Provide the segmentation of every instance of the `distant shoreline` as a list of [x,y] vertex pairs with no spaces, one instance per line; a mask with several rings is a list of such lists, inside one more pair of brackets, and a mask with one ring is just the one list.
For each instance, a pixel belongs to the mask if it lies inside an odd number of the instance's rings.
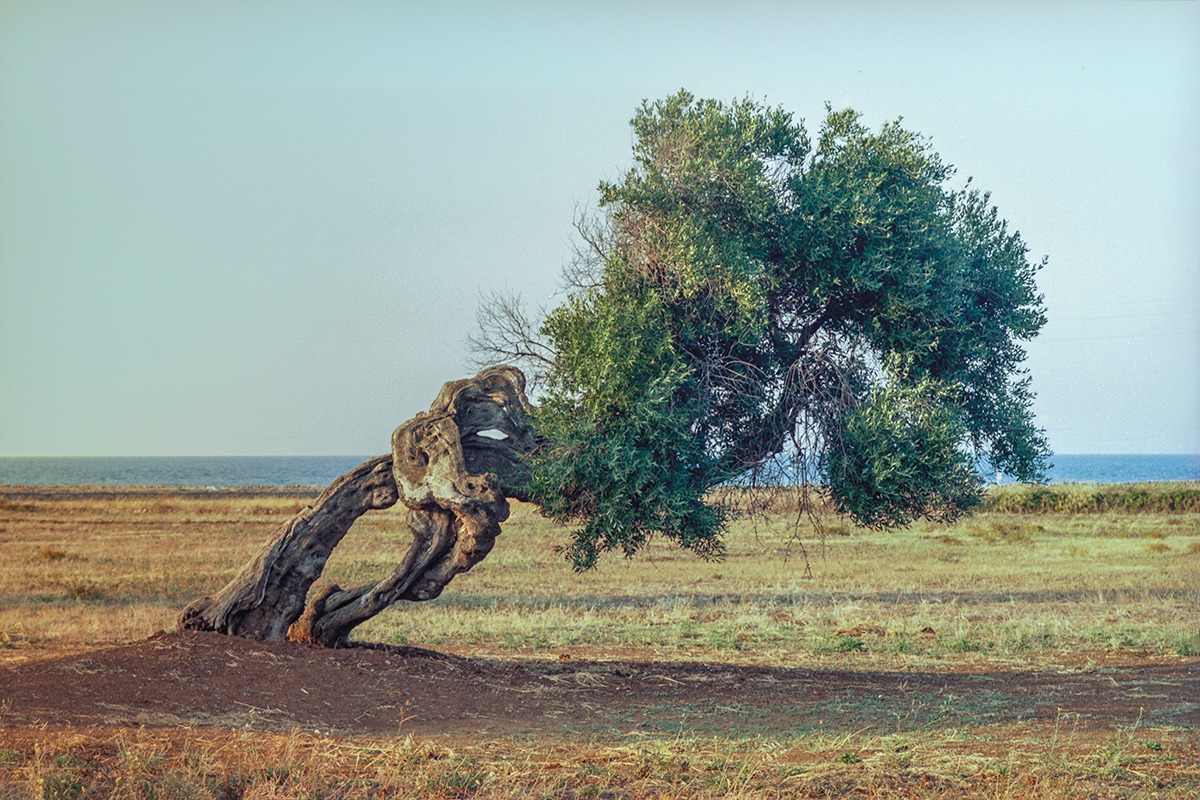
[[[56,499],[84,497],[102,499],[171,495],[201,499],[231,499],[261,496],[311,498],[326,490],[327,485],[262,485],[218,487],[214,486],[144,485],[44,485],[0,483],[0,497],[24,497],[32,499]],[[1042,490],[1048,492],[1076,492],[1094,490],[1134,491],[1140,489],[1177,489],[1195,487],[1200,490],[1200,479],[1167,480],[1115,482],[1063,482],[1047,484],[993,484],[985,487],[989,492],[1018,493]],[[764,491],[780,490],[785,491],[795,489],[794,485],[782,484],[777,486],[761,485],[757,489]]]
[[[0,456],[0,486],[58,487],[77,486],[105,487],[114,490],[189,488],[206,491],[255,488],[288,490],[300,486],[306,493],[325,486],[373,456],[348,455],[344,456],[246,456],[224,457],[202,456],[178,457],[28,457]],[[1113,455],[1058,454],[1051,457],[1052,466],[1048,475],[1050,484],[1100,483],[1105,484],[1200,480],[1200,455],[1177,454]]]
[[276,486],[272,485],[227,487],[177,486],[172,485],[156,486],[133,485],[129,486],[97,485],[46,485],[0,484],[0,497],[22,497],[30,499],[48,500],[72,498],[105,499],[143,497],[156,497],[168,495],[205,499],[235,499],[267,496],[280,497],[313,498],[326,488],[325,486]]

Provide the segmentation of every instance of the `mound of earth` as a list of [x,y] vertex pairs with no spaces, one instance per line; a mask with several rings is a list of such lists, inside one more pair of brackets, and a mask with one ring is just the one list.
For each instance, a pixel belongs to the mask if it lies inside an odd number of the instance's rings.
[[518,661],[448,655],[418,648],[369,646],[333,650],[293,644],[257,642],[213,634],[162,633],[146,640],[0,667],[0,725],[206,726],[341,733],[492,734],[528,733],[553,736],[681,730],[737,735],[912,729],[1051,721],[1072,714],[1077,726],[1098,729],[1134,724],[1200,726],[1200,659],[1151,660],[1058,672],[888,672],[700,664],[570,660]]

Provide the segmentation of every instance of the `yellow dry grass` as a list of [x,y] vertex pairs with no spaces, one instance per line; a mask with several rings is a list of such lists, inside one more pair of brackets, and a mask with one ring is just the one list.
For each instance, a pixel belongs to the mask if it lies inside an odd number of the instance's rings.
[[[1194,658],[1200,654],[1200,517],[1199,513],[982,514],[949,528],[922,526],[890,533],[863,532],[828,518],[821,533],[783,508],[764,520],[735,523],[726,560],[709,564],[664,545],[653,545],[637,560],[614,558],[579,576],[552,550],[566,534],[519,504],[491,556],[434,602],[391,609],[358,632],[359,638],[503,657],[721,661],[866,669],[1078,668],[1094,658]],[[696,737],[685,730],[603,741],[542,742],[513,737],[424,740],[411,737],[331,737],[212,730],[5,729],[0,686],[0,798],[532,797],[648,797],[1193,798],[1200,792],[1197,731],[1134,726],[1097,735],[1075,732],[1069,719],[1052,729],[986,728],[747,738]],[[0,662],[143,637],[170,626],[186,601],[220,587],[306,500],[302,495],[266,492],[59,493],[0,489]],[[346,584],[382,577],[407,544],[397,511],[365,516],[331,560],[326,578]]]
[[[807,519],[789,513],[735,523],[728,538],[729,554],[722,562],[706,563],[665,543],[653,543],[638,559],[608,558],[595,571],[576,575],[555,551],[567,533],[542,519],[533,508],[517,504],[493,553],[472,572],[459,576],[441,599],[392,608],[356,633],[367,640],[550,657],[570,648],[650,650],[658,658],[778,662],[840,660],[851,650],[858,664],[923,666],[965,657],[1002,662],[1052,659],[1063,652],[1118,651],[1192,654],[1200,651],[1200,514],[982,514],[947,528],[924,526],[886,533],[859,530],[830,518],[818,532]],[[191,599],[221,587],[304,502],[303,495],[266,493],[148,492],[125,496],[65,492],[60,496],[7,490],[0,498],[0,639],[11,657],[17,644],[58,642],[87,645],[138,638],[172,627],[178,610]],[[382,577],[408,546],[399,511],[364,516],[330,560],[325,578],[348,586]]]

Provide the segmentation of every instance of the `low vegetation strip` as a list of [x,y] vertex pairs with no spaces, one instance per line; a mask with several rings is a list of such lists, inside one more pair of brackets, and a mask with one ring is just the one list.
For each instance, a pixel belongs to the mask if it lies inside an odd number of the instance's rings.
[[[1009,485],[990,487],[978,511],[1012,514],[1028,513],[1090,514],[1095,513],[1200,513],[1200,481],[1167,481],[1118,484],[1097,484]],[[311,486],[208,488],[184,487],[102,487],[80,486],[29,487],[0,485],[0,511],[30,510],[34,501],[132,501],[138,498],[194,500],[198,503],[224,501],[231,503],[267,496],[308,501],[317,495],[322,487]],[[831,510],[818,486],[804,496],[795,487],[781,486],[754,489],[730,488],[714,490],[713,496],[741,510],[778,514],[800,511],[806,502],[818,513],[827,513]]]
[[[1018,484],[989,487],[975,513],[1026,514],[1181,513],[1200,513],[1200,481],[1165,481],[1121,484],[1063,484],[1041,485]],[[814,512],[819,515],[830,515],[833,508],[821,487],[813,486],[806,491],[801,487],[778,486],[753,488],[730,487],[713,491],[713,497],[744,513],[773,514]]]
[[1042,513],[1073,514],[1114,513],[1200,513],[1200,482],[1162,482],[1127,484],[1066,484],[1046,486],[1021,485],[993,488],[986,496],[982,510],[989,512],[1037,514]]

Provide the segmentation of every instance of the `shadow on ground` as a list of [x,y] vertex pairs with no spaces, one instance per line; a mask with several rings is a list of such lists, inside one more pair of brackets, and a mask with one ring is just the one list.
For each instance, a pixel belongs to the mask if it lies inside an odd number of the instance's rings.
[[969,673],[826,670],[714,664],[595,661],[516,661],[456,656],[415,648],[373,646],[334,650],[291,644],[263,643],[212,634],[162,633],[146,640],[0,667],[0,725],[214,726],[232,728],[359,733],[578,735],[682,730],[733,736],[862,731],[886,732],[1046,721],[1070,715],[1075,726],[1097,729],[1136,724],[1196,727],[1200,722],[1200,660],[1186,659],[1095,668],[1066,674],[1030,671]]

